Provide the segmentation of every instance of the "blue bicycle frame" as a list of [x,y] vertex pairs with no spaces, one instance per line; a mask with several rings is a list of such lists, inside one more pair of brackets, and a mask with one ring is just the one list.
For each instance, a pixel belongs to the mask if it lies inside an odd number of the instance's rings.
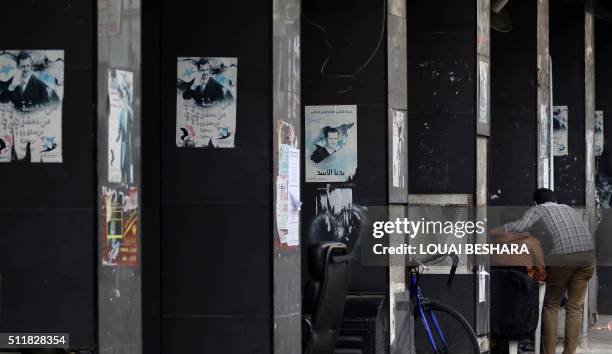
[[[418,279],[416,271],[411,271],[409,280],[410,282],[410,296],[420,316],[432,348],[437,354],[438,350],[438,347],[433,336],[434,335],[427,317],[422,305],[424,301],[426,301],[418,284]],[[442,343],[444,350],[448,351],[445,338],[440,327],[437,319],[434,313],[430,312],[430,316],[438,336]]]
[[[409,290],[412,301],[415,305],[415,311],[418,311],[432,348],[435,353],[439,353],[439,349],[434,338],[434,335],[424,309],[423,308],[423,303],[429,301],[424,296],[418,283],[418,268],[414,268],[409,271]],[[434,327],[435,327],[436,333],[441,342],[443,353],[448,353],[448,349],[445,337],[440,327],[438,320],[433,312],[429,311],[429,316]],[[459,259],[458,255],[451,255],[453,262],[447,283],[449,287],[452,283]]]

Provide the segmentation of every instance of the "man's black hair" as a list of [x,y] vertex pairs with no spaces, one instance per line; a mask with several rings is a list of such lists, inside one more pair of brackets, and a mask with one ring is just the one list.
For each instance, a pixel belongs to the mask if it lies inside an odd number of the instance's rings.
[[197,63],[197,68],[199,71],[201,67],[207,64],[210,66],[210,64],[208,60],[204,59],[200,59]]
[[555,202],[557,201],[555,193],[551,190],[546,188],[541,188],[537,190],[536,190],[533,196],[533,199],[536,204],[542,204],[548,202]]
[[329,128],[328,126],[324,128],[323,131],[325,138],[327,138],[329,133],[338,133],[338,136],[340,136],[340,134],[338,130],[336,128],[330,127]]
[[32,61],[32,57],[31,56],[28,52],[22,51],[22,53],[21,51],[17,57],[17,64],[18,66],[20,62],[24,60],[29,59]]

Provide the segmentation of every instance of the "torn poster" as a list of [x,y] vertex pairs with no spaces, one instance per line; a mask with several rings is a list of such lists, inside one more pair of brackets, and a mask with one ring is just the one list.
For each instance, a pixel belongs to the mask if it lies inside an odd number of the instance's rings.
[[604,144],[604,120],[603,111],[597,110],[595,113],[595,156],[601,156],[603,152]]
[[352,189],[348,187],[334,187],[328,184],[327,188],[320,188],[317,190],[315,211],[316,215],[311,225],[309,237],[309,241],[312,243],[327,241],[341,242],[347,245],[348,250],[351,253],[358,249],[360,243],[362,219],[364,221],[364,208],[358,206],[353,204],[353,196]]
[[357,167],[357,105],[340,105],[338,106],[305,106],[305,132],[306,146],[305,150],[306,182],[345,182],[351,179],[355,175]]
[[292,246],[299,245],[299,211],[301,207],[300,196],[300,169],[299,160],[300,150],[293,147],[287,144],[281,144],[279,150],[279,173],[276,184],[276,224],[280,242]]
[[127,192],[107,187],[102,187],[101,202],[102,236],[103,240],[102,251],[102,264],[107,266],[128,265],[126,266],[138,265],[138,225],[139,221],[138,200],[138,191],[137,187],[130,187]]
[[488,100],[489,92],[489,86],[488,75],[489,71],[487,62],[480,60],[479,63],[479,106],[478,121],[479,123],[488,124],[488,120],[489,104]]
[[553,148],[554,156],[568,156],[568,106],[553,106]]
[[7,50],[0,52],[0,162],[25,162],[62,163],[62,104],[64,92],[64,50]]
[[237,85],[237,58],[187,57],[178,57],[177,62],[177,108],[176,143],[177,147],[205,147],[234,148],[236,131]]
[[406,187],[406,166],[407,162],[406,155],[406,128],[404,112],[395,110],[393,110],[392,145],[393,162],[392,167],[393,168],[392,175],[392,186],[403,189]]
[[108,73],[108,88],[110,105],[108,123],[108,176],[110,182],[117,183],[132,184],[134,180],[133,165],[132,157],[134,132],[133,101],[133,73],[126,71],[110,69]]

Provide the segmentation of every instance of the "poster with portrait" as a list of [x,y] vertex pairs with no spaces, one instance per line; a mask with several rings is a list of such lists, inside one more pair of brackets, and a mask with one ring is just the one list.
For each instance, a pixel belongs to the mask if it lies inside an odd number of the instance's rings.
[[130,187],[126,192],[122,190],[106,187],[102,187],[101,202],[101,215],[102,221],[101,225],[103,242],[102,249],[102,264],[106,266],[127,265],[129,266],[138,265],[138,254],[139,250],[138,239],[138,225],[139,221],[138,202],[138,191],[137,187]]
[[133,149],[134,127],[133,100],[134,95],[133,86],[133,72],[114,69],[109,69],[108,76],[109,107],[108,130],[108,174],[109,182],[117,183],[130,184],[134,182],[132,154]]
[[601,156],[603,152],[604,146],[604,120],[603,111],[597,110],[595,113],[595,156]]
[[237,58],[201,57],[178,57],[177,62],[177,106],[176,129],[176,147],[187,148],[211,147],[224,148],[234,148],[236,131],[237,89]]
[[62,104],[64,92],[64,50],[0,50],[0,162],[62,163]]
[[405,112],[397,110],[390,110],[389,121],[389,152],[389,166],[391,170],[389,173],[390,178],[389,199],[391,203],[406,203],[408,195],[407,190],[407,145],[406,116]]
[[351,180],[356,173],[357,165],[357,105],[338,105],[336,106],[305,106],[305,164],[306,182],[345,182]]
[[568,156],[568,106],[553,106],[553,152],[554,156]]

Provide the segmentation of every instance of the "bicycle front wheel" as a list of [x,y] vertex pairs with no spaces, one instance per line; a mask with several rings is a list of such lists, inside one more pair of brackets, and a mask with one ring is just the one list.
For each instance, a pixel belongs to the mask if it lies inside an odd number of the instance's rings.
[[[454,309],[437,302],[429,301],[423,303],[422,307],[430,329],[431,339],[427,332],[422,318],[420,314],[415,314],[415,348],[417,354],[436,354],[440,353],[459,354],[480,354],[477,338],[472,328],[466,319]],[[436,350],[435,351],[430,339],[434,341]]]

